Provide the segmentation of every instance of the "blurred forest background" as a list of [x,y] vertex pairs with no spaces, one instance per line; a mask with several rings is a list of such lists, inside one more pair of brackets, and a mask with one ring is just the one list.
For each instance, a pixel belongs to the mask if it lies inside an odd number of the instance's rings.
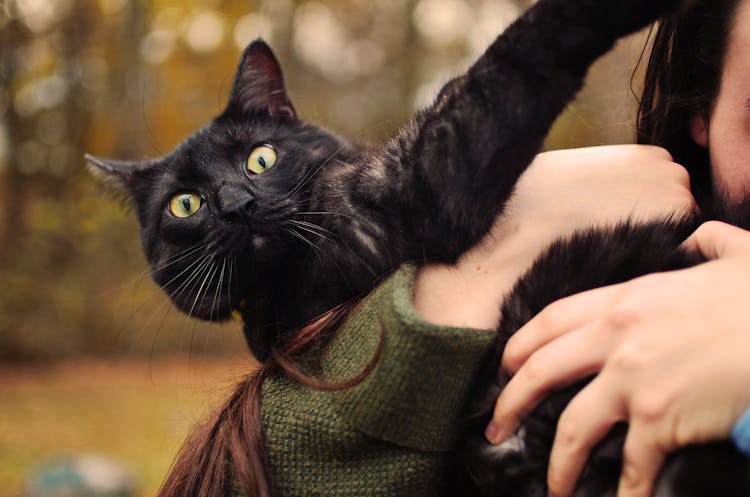
[[[301,115],[349,136],[382,139],[419,106],[429,103],[442,83],[466,67],[525,5],[507,0],[335,0],[329,1],[267,0],[0,0],[0,361],[41,360],[96,354],[152,354],[176,350],[199,353],[237,347],[236,334],[187,322],[172,311],[146,275],[133,215],[104,193],[88,175],[82,157],[85,152],[120,159],[136,159],[163,154],[221,110],[225,102],[239,54],[249,41],[261,35],[273,46],[284,67],[290,94]],[[644,44],[640,38],[625,43],[592,71],[590,87],[557,126],[548,146],[553,148],[630,141],[634,99],[630,87],[631,72]]]
[[[47,364],[47,378],[60,377],[59,361],[79,358],[147,358],[140,372],[163,356],[180,353],[191,358],[235,354],[244,350],[238,326],[189,322],[172,309],[148,276],[133,215],[96,185],[85,169],[83,153],[121,159],[137,159],[164,154],[223,108],[239,56],[246,43],[260,36],[271,44],[282,63],[290,95],[300,115],[348,136],[378,140],[388,135],[418,107],[429,103],[444,81],[463,70],[531,0],[187,0],[0,0],[0,400],[0,468],[32,437],[16,427],[14,439],[7,424],[32,419],[48,406],[46,396],[30,412],[10,412],[7,399],[24,406],[25,390],[7,390]],[[632,142],[632,122],[640,78],[632,75],[645,41],[645,32],[624,41],[592,70],[586,89],[557,124],[548,141],[547,148]],[[77,389],[49,392],[36,381],[37,395],[64,396]],[[47,419],[39,430],[53,430],[54,420]],[[168,442],[165,456],[167,465],[174,451]],[[40,451],[22,456],[25,465]],[[10,487],[0,484],[0,494]]]

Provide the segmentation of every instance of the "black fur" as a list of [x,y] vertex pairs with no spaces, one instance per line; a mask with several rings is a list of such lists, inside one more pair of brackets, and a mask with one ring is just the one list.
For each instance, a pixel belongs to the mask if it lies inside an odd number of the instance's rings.
[[[625,224],[611,231],[584,232],[553,245],[518,283],[503,306],[503,318],[498,335],[498,347],[488,359],[480,378],[487,379],[478,385],[463,432],[462,445],[457,454],[462,463],[454,466],[461,468],[448,476],[456,495],[510,496],[546,496],[547,465],[558,419],[569,401],[589,380],[584,381],[549,396],[526,420],[518,436],[499,450],[492,448],[484,438],[483,430],[490,420],[496,399],[508,378],[496,379],[503,346],[513,333],[545,307],[558,299],[596,287],[622,282],[649,273],[687,268],[703,261],[700,255],[682,250],[678,246],[700,223],[698,216],[685,220],[635,225]],[[667,462],[657,485],[657,497],[750,496],[749,462],[728,442],[684,449],[674,454]],[[599,444],[590,457],[574,495],[578,497],[615,497],[621,468],[622,450],[627,429],[625,425],[619,425]],[[723,218],[741,226],[750,227],[750,211],[746,205]]]
[[[453,261],[485,235],[511,195],[517,180],[537,152],[554,120],[581,87],[587,68],[621,36],[640,28],[682,3],[678,0],[541,0],[495,41],[466,74],[447,84],[431,107],[419,113],[384,145],[370,148],[355,145],[313,125],[300,121],[285,91],[279,64],[263,41],[254,42],[244,51],[226,110],[165,158],[143,163],[125,164],[89,157],[96,169],[133,197],[142,229],[142,244],[155,278],[181,310],[205,319],[226,319],[232,309],[242,309],[248,346],[261,360],[297,328],[333,307],[366,294],[381,277],[405,261]],[[547,304],[565,295],[654,271],[697,264],[697,258],[676,248],[699,219],[639,226],[626,225],[614,231],[584,233],[553,246],[518,285],[505,306],[496,355],[488,360],[486,378],[494,378],[503,343],[516,329]],[[469,470],[450,475],[450,483],[463,495],[476,493],[481,486],[485,495],[544,495],[546,462],[557,416],[575,388],[549,398],[527,422],[523,451],[498,458],[489,454],[481,432],[501,384],[480,386],[493,397],[481,402],[468,426],[462,457]],[[621,440],[616,433],[594,456],[576,495],[609,495],[618,476]],[[264,143],[272,146],[278,155],[277,165],[261,174],[248,173],[245,164],[250,152]],[[191,217],[177,219],[168,209],[170,198],[184,191],[201,196],[202,207]],[[708,489],[715,476],[702,471],[688,471],[685,478],[705,478]],[[675,470],[673,489],[693,486]],[[725,456],[745,471],[745,464],[735,453]],[[742,490],[730,495],[748,495],[746,481],[734,479]],[[681,468],[693,463],[688,453],[677,458]]]

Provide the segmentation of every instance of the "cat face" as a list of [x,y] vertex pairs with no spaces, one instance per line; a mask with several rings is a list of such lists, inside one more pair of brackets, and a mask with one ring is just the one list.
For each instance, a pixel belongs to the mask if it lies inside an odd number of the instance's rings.
[[117,162],[87,156],[95,173],[132,198],[141,227],[141,242],[154,279],[179,308],[190,315],[213,320],[224,319],[243,302],[257,297],[264,280],[274,278],[274,273],[303,246],[299,231],[300,219],[309,208],[309,193],[315,176],[342,148],[342,141],[316,127],[299,121],[285,91],[279,65],[269,48],[261,41],[255,41],[244,51],[227,107],[212,123],[192,135],[163,159],[132,163]]

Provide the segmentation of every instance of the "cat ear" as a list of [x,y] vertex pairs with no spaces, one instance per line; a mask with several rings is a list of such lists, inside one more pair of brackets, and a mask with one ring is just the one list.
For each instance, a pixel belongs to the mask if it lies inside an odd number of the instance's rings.
[[94,176],[118,192],[130,193],[136,173],[146,170],[151,164],[151,162],[134,162],[116,161],[97,157],[86,153],[85,158],[88,163],[89,169]]
[[244,51],[239,64],[230,96],[229,103],[225,112],[229,114],[248,115],[252,116],[261,115],[266,115],[274,119],[292,122],[297,120],[297,116],[293,106],[289,99],[285,90],[281,68],[270,47],[263,40],[259,39],[248,45]]

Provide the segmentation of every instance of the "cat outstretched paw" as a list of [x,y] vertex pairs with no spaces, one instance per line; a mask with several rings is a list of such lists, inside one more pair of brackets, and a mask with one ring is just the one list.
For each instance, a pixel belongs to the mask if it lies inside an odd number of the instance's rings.
[[607,13],[606,16],[608,23],[612,23],[614,27],[624,33],[636,31],[643,28],[656,21],[662,17],[685,7],[693,0],[625,0],[611,1],[599,2]]

